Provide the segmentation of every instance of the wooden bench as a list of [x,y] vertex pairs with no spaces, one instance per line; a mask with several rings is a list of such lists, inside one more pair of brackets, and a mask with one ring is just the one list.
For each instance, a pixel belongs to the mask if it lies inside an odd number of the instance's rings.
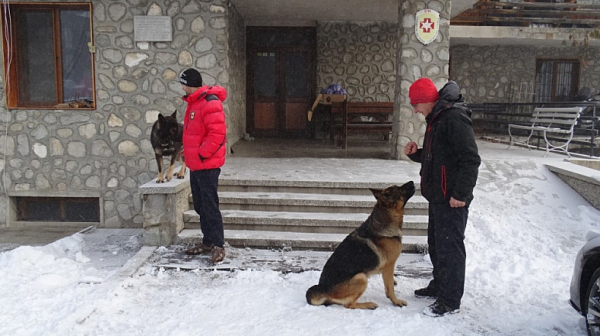
[[392,128],[391,116],[393,115],[393,102],[353,102],[343,101],[345,102],[331,104],[331,131],[330,135],[331,139],[337,138],[338,146],[343,148],[347,148],[347,141],[348,133],[382,133],[385,139],[388,139]]
[[[529,150],[532,147],[529,142],[534,132],[541,132],[546,143],[546,151],[545,156],[551,151],[557,151],[566,153],[570,157],[569,149],[568,147],[574,135],[574,128],[584,108],[585,107],[567,107],[545,108],[539,107],[534,109],[530,120],[530,124],[525,125],[519,124],[508,124],[508,130],[510,141],[509,148],[516,143],[524,144]],[[527,131],[528,135],[524,141],[516,141],[511,130],[519,129]],[[553,145],[548,138],[548,133],[552,133],[561,136],[562,145]]]

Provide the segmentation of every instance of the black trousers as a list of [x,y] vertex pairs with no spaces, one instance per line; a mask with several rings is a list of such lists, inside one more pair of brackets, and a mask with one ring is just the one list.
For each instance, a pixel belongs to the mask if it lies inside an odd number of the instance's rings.
[[219,207],[218,188],[218,179],[221,171],[220,167],[215,169],[191,171],[190,176],[190,182],[194,209],[199,214],[200,218],[201,229],[203,234],[203,243],[208,246],[213,245],[223,247],[224,243],[224,233],[222,217]]
[[464,236],[468,215],[468,207],[453,208],[447,203],[429,203],[428,239],[429,252],[433,266],[433,279],[428,286],[436,289],[438,294],[438,299],[451,308],[455,309],[459,308],[464,291],[466,259],[466,254],[464,242]]

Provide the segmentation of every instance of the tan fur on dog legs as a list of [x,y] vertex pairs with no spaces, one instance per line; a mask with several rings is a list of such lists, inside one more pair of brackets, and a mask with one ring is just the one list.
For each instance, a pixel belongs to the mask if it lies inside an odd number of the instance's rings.
[[335,287],[331,294],[327,295],[330,301],[340,304],[349,309],[375,309],[379,306],[373,302],[358,303],[357,301],[364,292],[366,290],[368,281],[366,273],[358,273],[353,278],[346,282]]
[[386,295],[392,302],[396,306],[403,307],[407,305],[406,301],[398,299],[395,294],[394,287],[394,273],[395,265],[390,263],[390,264],[385,266],[382,270],[382,275],[384,283],[385,291]]
[[377,244],[386,256],[386,263],[381,268],[381,272],[384,283],[386,296],[390,299],[395,306],[403,307],[407,305],[406,301],[398,299],[395,294],[394,287],[395,283],[394,276],[394,272],[397,260],[401,252],[402,244],[398,244],[394,239],[384,238],[377,241]]
[[179,179],[183,179],[185,174],[186,168],[185,160],[184,159],[183,155],[181,155],[180,158],[180,162],[181,166],[180,170],[177,174],[177,178]]

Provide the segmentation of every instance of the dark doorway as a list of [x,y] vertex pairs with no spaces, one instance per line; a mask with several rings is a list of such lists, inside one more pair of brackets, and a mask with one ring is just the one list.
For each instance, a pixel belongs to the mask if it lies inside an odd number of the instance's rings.
[[247,121],[247,132],[256,137],[300,137],[305,135],[308,122],[307,113],[311,106],[315,95],[315,81],[316,67],[315,63],[316,31],[314,27],[247,27],[247,106],[248,110]]

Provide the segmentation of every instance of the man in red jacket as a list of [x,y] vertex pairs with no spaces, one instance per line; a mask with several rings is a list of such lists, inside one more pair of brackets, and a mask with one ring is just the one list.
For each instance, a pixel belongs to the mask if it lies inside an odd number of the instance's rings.
[[187,69],[180,75],[180,82],[186,95],[181,98],[188,103],[184,118],[183,149],[186,164],[190,171],[190,180],[194,209],[199,214],[203,239],[202,243],[186,251],[186,255],[209,254],[213,263],[221,262],[225,258],[224,241],[224,233],[222,217],[219,207],[218,188],[218,180],[226,155],[226,124],[222,103],[226,98],[227,94],[224,88],[219,86],[202,86],[202,78],[199,72],[194,69]]

